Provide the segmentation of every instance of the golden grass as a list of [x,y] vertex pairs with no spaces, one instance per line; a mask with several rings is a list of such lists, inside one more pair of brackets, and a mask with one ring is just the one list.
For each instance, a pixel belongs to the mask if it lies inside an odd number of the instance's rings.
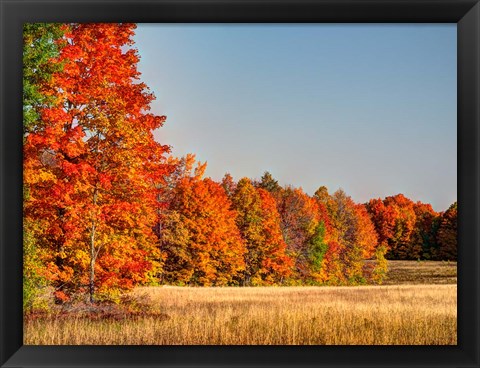
[[137,315],[119,315],[97,319],[74,314],[65,316],[57,315],[38,318],[27,318],[24,327],[24,344],[74,344],[89,345],[93,344],[198,345],[242,344],[249,345],[307,345],[312,344],[359,345],[391,345],[395,344],[430,345],[449,345],[457,343],[457,285],[389,285],[384,286],[336,287],[277,287],[231,288],[145,287],[135,289],[132,295],[136,300],[149,305],[148,311]]
[[388,261],[388,266],[389,270],[384,285],[412,284],[457,284],[457,262],[447,261]]

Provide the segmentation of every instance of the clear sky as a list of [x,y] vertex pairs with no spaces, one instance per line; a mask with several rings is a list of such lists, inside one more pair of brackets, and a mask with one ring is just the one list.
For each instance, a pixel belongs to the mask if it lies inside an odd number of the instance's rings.
[[227,171],[237,180],[242,177],[259,178],[267,170],[283,185],[291,184],[311,194],[321,185],[326,185],[331,193],[341,187],[357,202],[402,193],[413,200],[430,203],[438,211],[444,210],[457,199],[456,32],[456,24],[400,24],[396,25],[310,24],[296,25],[240,24],[138,24],[135,40],[141,59],[139,67],[143,80],[158,97],[151,107],[154,113],[167,115],[167,124],[156,132],[157,141],[172,146],[173,155],[179,156],[195,152],[198,160],[208,162],[206,175],[219,181]]

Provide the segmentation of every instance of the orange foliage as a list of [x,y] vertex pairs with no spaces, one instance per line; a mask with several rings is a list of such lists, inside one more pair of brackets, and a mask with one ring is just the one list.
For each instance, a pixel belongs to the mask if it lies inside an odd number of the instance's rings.
[[275,200],[270,193],[262,189],[256,189],[248,178],[243,178],[236,185],[231,197],[233,207],[237,213],[236,224],[246,245],[245,263],[246,267],[241,280],[242,285],[254,285],[269,284],[281,282],[291,273],[292,260],[285,254],[286,245],[283,239],[280,227],[280,218],[276,208]]
[[[235,224],[236,213],[230,209],[230,202],[223,189],[219,184],[209,179],[200,180],[195,177],[185,177],[180,179],[174,191],[174,195],[169,210],[178,214],[174,227],[169,226],[162,236],[162,250],[166,251],[165,265],[167,272],[166,279],[173,281],[179,281],[184,284],[197,285],[232,285],[239,274],[245,267],[243,256],[245,252],[245,245]],[[179,225],[182,233],[181,240],[171,235],[173,231],[177,231]],[[181,267],[175,267],[178,258],[182,259]]]
[[57,59],[51,62],[64,65],[62,71],[54,73],[49,91],[57,98],[52,105],[41,110],[42,122],[37,130],[26,136],[24,148],[24,177],[31,196],[25,204],[25,215],[35,221],[42,221],[45,225],[39,237],[43,246],[51,250],[45,262],[57,270],[54,284],[65,293],[88,287],[92,301],[94,293],[107,293],[113,289],[129,288],[139,282],[145,281],[157,255],[152,228],[156,221],[156,186],[170,170],[162,158],[169,148],[154,141],[152,131],[162,126],[166,118],[148,113],[150,103],[154,97],[143,83],[138,82],[139,73],[135,67],[139,59],[135,50],[131,48],[134,24],[74,24],[66,37],[66,42]]
[[421,248],[413,243],[412,239],[416,223],[416,216],[414,208],[414,202],[407,198],[402,194],[398,194],[394,196],[386,197],[383,201],[379,199],[370,200],[367,207],[378,234],[380,243],[386,242],[388,246],[387,258],[392,259],[418,259],[421,253]]
[[365,259],[370,259],[375,253],[376,248],[378,244],[378,236],[375,230],[374,226],[366,209],[363,204],[355,204],[356,222],[356,241],[357,245],[361,248],[362,252],[362,257]]

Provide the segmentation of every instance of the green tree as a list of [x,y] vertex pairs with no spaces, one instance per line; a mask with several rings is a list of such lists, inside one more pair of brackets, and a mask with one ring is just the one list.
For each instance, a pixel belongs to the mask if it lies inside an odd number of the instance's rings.
[[278,194],[281,190],[282,189],[277,180],[274,179],[270,172],[266,171],[263,175],[260,180],[260,182],[256,183],[256,186],[265,190],[273,194]]
[[23,30],[23,124],[24,134],[34,131],[42,121],[40,114],[40,109],[48,105],[53,101],[55,97],[51,95],[49,86],[53,73],[61,70],[62,65],[58,63],[52,63],[51,59],[58,57],[59,51],[64,43],[62,37],[68,26],[57,23],[25,23]]
[[[316,227],[312,236],[309,241],[308,258],[310,262],[310,269],[313,276],[321,272],[325,255],[328,249],[328,245],[325,240],[326,230],[324,222],[320,221]],[[312,281],[316,281],[314,276]]]

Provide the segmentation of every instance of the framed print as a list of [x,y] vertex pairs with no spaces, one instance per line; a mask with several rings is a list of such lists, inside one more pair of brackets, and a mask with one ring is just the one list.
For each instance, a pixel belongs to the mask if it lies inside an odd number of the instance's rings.
[[476,0],[380,1],[161,1],[0,1],[1,7],[1,256],[0,363],[2,367],[174,366],[251,367],[296,366],[434,366],[479,367],[479,172],[480,6]]

